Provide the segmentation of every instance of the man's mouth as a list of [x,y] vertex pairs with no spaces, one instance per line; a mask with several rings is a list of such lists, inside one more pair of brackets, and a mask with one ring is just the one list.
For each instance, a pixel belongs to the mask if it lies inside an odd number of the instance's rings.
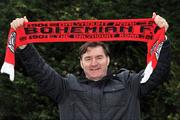
[[95,71],[100,70],[100,68],[96,68],[94,69],[90,69],[91,71]]

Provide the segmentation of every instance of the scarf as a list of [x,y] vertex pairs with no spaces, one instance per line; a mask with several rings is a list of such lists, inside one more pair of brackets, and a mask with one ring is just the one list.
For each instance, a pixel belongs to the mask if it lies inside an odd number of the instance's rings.
[[19,46],[26,45],[30,43],[35,43],[58,42],[81,42],[104,41],[132,41],[143,42],[147,43],[147,63],[141,83],[143,83],[147,81],[156,66],[157,62],[163,42],[165,39],[165,32],[164,28],[160,29],[158,27],[155,23],[153,18],[144,18],[142,19],[133,19],[111,20],[83,20],[61,21],[53,21],[31,22],[27,22],[21,27],[16,30],[10,27],[8,38],[4,63],[1,69],[1,73],[5,73],[9,74],[11,82],[14,80],[14,76],[15,54],[14,56],[15,51]]

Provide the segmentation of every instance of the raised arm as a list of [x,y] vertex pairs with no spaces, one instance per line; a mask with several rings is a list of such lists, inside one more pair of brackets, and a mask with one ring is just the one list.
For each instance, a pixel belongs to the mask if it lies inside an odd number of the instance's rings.
[[[126,82],[132,92],[136,95],[139,96],[143,96],[149,93],[150,92],[168,78],[168,76],[170,69],[170,41],[168,40],[164,40],[166,41],[164,42],[161,49],[159,58],[156,67],[150,76],[150,78],[145,82],[141,82],[144,75],[144,70],[143,70],[138,73],[133,72],[129,71],[125,71],[124,74],[125,84]],[[165,19],[160,16],[153,13],[153,18],[155,18],[155,21],[156,23],[160,28],[165,27],[166,32],[169,26]],[[167,39],[167,37],[165,38]]]
[[[18,56],[30,77],[31,77],[38,82],[38,85],[41,93],[52,98],[55,102],[59,102],[64,98],[66,90],[66,78],[64,78],[61,76],[47,64],[43,58],[42,58],[33,45],[23,45],[25,46],[20,46],[20,47],[16,52],[17,58]],[[24,22],[28,22],[27,18],[25,17],[23,18],[18,18],[14,20],[11,24],[11,27],[16,30],[18,27],[23,26]]]
[[[152,90],[168,78],[169,73],[170,69],[170,42],[167,37],[166,38],[165,42],[164,42],[161,50],[159,60],[158,58],[158,63],[155,69],[151,75],[148,81],[144,83],[140,84],[140,95],[143,96],[150,92]],[[153,13],[153,18],[155,18],[155,22],[160,28],[164,27],[165,29],[165,31],[167,31],[169,26],[166,20],[160,16],[155,13]]]

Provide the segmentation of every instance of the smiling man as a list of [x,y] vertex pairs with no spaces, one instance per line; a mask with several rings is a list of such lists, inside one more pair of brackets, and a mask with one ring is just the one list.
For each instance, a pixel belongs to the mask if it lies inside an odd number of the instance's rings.
[[81,46],[80,51],[80,62],[82,69],[83,69],[86,76],[89,80],[93,80],[96,81],[100,80],[105,76],[106,76],[109,63],[110,63],[109,52],[109,50],[107,46],[101,42],[88,42]]
[[[17,54],[20,58],[27,72],[33,79],[37,81],[40,89],[40,92],[54,100],[58,104],[59,108],[59,112],[60,120],[140,120],[140,97],[146,95],[166,79],[170,69],[170,44],[168,40],[166,40],[163,45],[161,50],[160,55],[157,66],[146,83],[141,83],[144,71],[137,73],[131,72],[128,70],[123,70],[116,74],[107,74],[108,68],[110,61],[110,56],[109,49],[105,43],[101,42],[88,42],[84,44],[80,47],[80,64],[84,72],[85,76],[79,77],[72,74],[68,74],[67,77],[63,77],[50,67],[45,61],[39,54],[33,45],[22,46],[17,50]],[[155,18],[155,22],[160,28],[164,26],[167,32],[168,25],[165,19],[154,13],[153,16]],[[15,29],[23,25],[24,21],[28,22],[26,18],[15,19],[11,24],[11,27]]]

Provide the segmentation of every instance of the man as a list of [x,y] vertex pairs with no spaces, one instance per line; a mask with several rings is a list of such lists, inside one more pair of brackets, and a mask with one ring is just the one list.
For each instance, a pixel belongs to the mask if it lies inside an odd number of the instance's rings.
[[[17,52],[20,57],[22,62],[26,69],[28,73],[33,79],[37,80],[41,93],[48,96],[55,101],[58,105],[60,109],[59,110],[60,119],[63,120],[140,120],[140,104],[139,98],[145,95],[158,85],[165,79],[168,74],[170,67],[170,45],[168,40],[166,40],[163,45],[157,66],[147,82],[142,84],[140,83],[143,76],[143,71],[137,73],[131,72],[127,70],[121,70],[121,72],[116,74],[108,74],[108,66],[110,62],[109,51],[108,47],[104,43],[100,42],[88,42],[81,46],[80,51],[80,64],[84,72],[84,76],[78,77],[68,73],[67,77],[63,77],[51,68],[43,59],[32,45],[25,46],[21,46]],[[167,32],[168,25],[165,19],[153,13],[153,17],[155,18],[155,22],[160,28],[164,26]],[[23,25],[24,22],[28,22],[26,18],[18,18],[11,23],[11,27],[15,29]]]

